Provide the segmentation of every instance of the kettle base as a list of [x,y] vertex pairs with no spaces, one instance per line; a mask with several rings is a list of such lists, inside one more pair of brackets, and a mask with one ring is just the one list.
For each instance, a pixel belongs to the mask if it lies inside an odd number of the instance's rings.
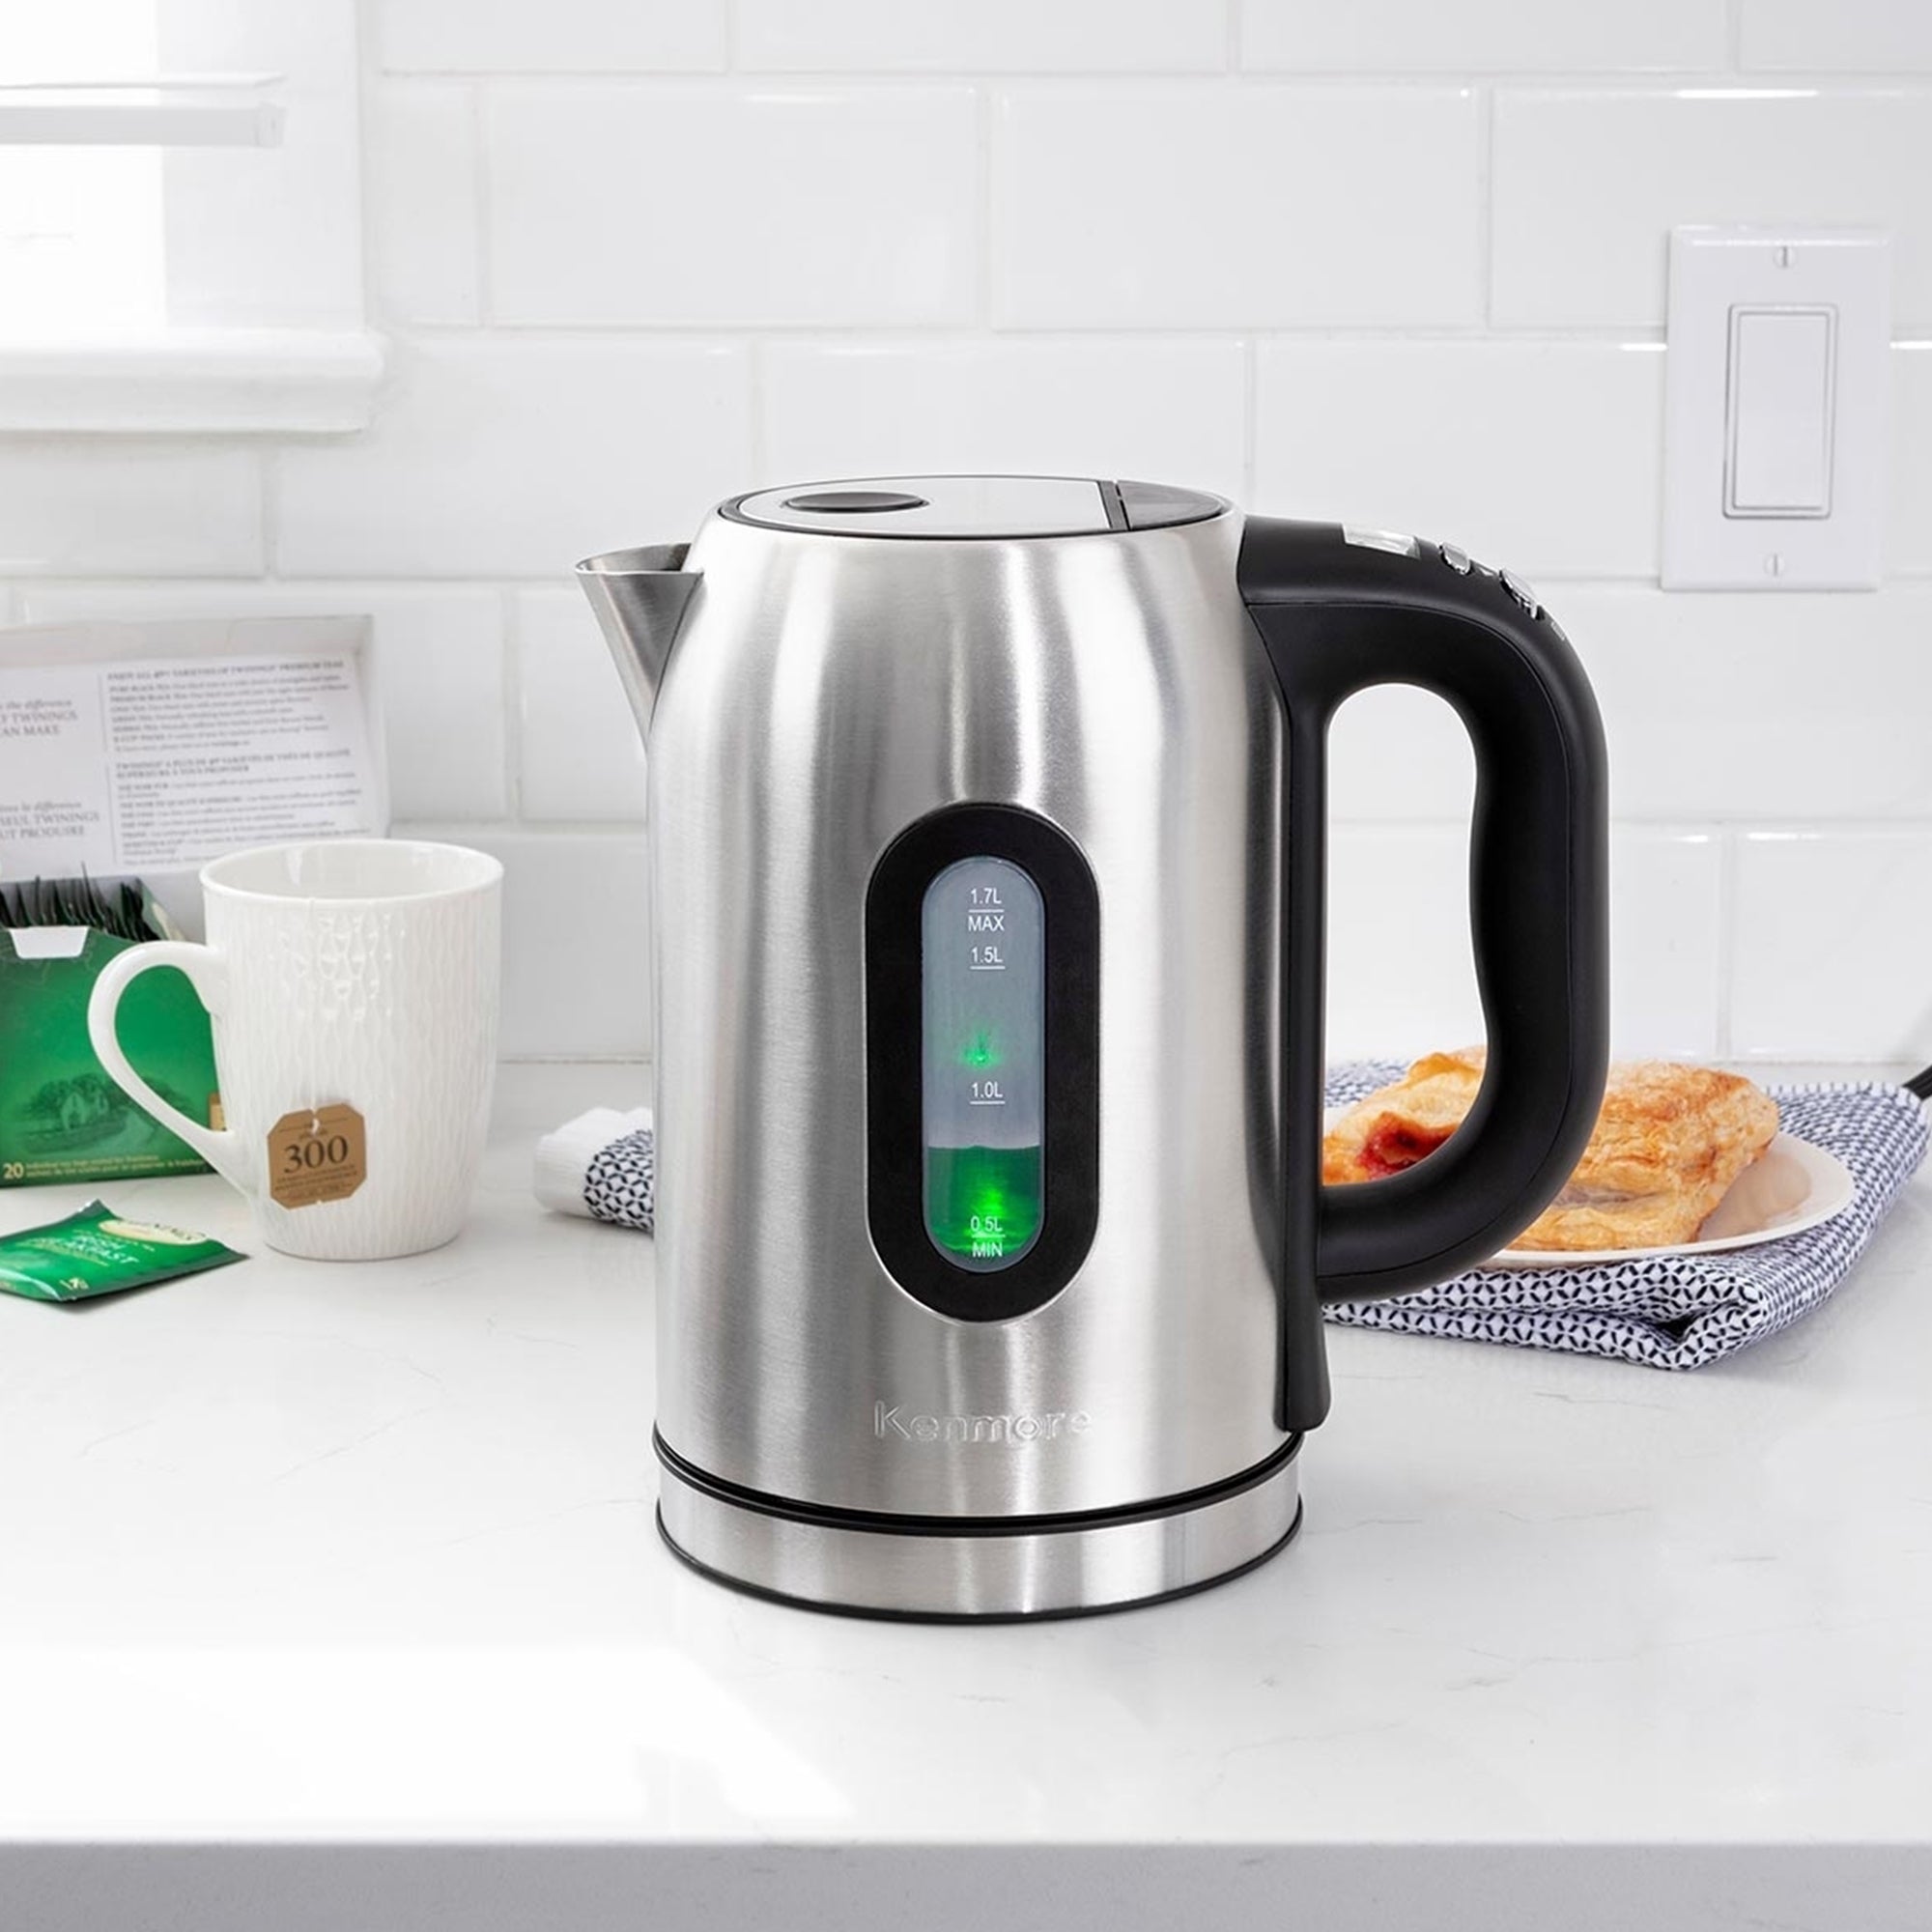
[[1220,1484],[1161,1501],[1103,1511],[1003,1520],[892,1517],[796,1503],[726,1484],[688,1464],[659,1439],[656,1445],[663,1468],[658,1526],[671,1551],[699,1574],[740,1591],[810,1608],[883,1618],[952,1622],[1008,1621],[1095,1613],[1165,1601],[1241,1576],[1284,1548],[1300,1525],[1296,1434],[1266,1461]]

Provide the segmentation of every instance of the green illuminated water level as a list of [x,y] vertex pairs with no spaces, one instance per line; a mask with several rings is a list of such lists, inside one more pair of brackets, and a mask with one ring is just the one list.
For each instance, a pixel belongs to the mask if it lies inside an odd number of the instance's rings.
[[927,1148],[925,1170],[925,1215],[927,1228],[936,1245],[967,1266],[989,1269],[1009,1264],[1033,1244],[1041,1224],[1041,1148]]
[[975,1030],[964,1043],[958,1057],[960,1065],[977,1069],[1000,1066],[1003,1058],[998,1042],[991,1029],[982,1027]]

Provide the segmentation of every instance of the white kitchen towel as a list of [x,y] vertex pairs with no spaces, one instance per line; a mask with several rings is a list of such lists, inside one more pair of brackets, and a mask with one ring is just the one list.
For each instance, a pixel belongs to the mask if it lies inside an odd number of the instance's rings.
[[[1624,1358],[1659,1368],[1689,1370],[1720,1358],[1783,1329],[1825,1300],[1839,1285],[1926,1152],[1929,1131],[1924,1107],[1915,1094],[1886,1083],[1771,1087],[1784,1131],[1836,1154],[1856,1179],[1856,1197],[1840,1214],[1813,1229],[1747,1249],[1593,1265],[1471,1270],[1431,1289],[1381,1301],[1338,1303],[1325,1310],[1328,1320],[1347,1324]],[[1326,1094],[1330,1104],[1349,1104],[1402,1075],[1401,1065],[1365,1064],[1332,1069]]]
[[538,1142],[535,1156],[534,1190],[541,1204],[556,1211],[602,1219],[651,1232],[654,1220],[654,1153],[651,1110],[596,1108],[577,1117]]
[[[1840,1214],[1817,1228],[1748,1249],[1586,1266],[1470,1270],[1435,1288],[1385,1300],[1335,1304],[1324,1312],[1334,1322],[1623,1358],[1659,1368],[1691,1369],[1725,1356],[1792,1323],[1833,1293],[1927,1151],[1928,1128],[1923,1105],[1904,1088],[1875,1083],[1772,1088],[1785,1131],[1834,1153],[1855,1176],[1857,1196]],[[553,1206],[650,1233],[654,1219],[654,1148],[648,1114],[620,1115],[599,1109],[552,1135],[539,1149],[539,1194]],[[1401,1075],[1400,1065],[1360,1064],[1333,1070],[1327,1086],[1330,1104],[1348,1104]]]

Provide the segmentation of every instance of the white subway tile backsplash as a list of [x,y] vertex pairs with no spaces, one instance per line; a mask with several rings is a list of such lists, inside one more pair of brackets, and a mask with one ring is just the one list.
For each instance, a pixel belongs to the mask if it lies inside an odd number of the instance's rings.
[[386,742],[392,815],[397,818],[500,819],[508,812],[501,599],[496,590],[469,586],[233,582],[100,584],[55,582],[29,587],[24,598],[23,621],[54,623],[86,620],[136,621],[192,617],[234,619],[264,616],[365,614],[372,619],[374,665]]
[[1890,572],[1932,573],[1932,340],[1893,344],[1893,408],[1890,428],[1890,493],[1886,565]]
[[1498,90],[1494,105],[1492,321],[1504,326],[1660,325],[1664,321],[1667,232],[1688,222],[1800,221],[1886,227],[1893,232],[1894,318],[1901,327],[1932,324],[1932,93],[1905,87],[1724,87],[1645,91],[1530,88]]
[[1468,923],[1468,839],[1466,827],[1337,826],[1331,830],[1327,870],[1327,990],[1326,1049],[1329,1059],[1411,1057],[1482,1040],[1485,1032],[1475,984]]
[[369,86],[364,95],[366,200],[376,309],[385,323],[472,324],[480,318],[478,147],[473,89],[464,83],[391,81]]
[[1469,88],[1318,88],[1226,83],[1209,86],[1014,87],[999,95],[994,120],[992,231],[995,322],[1011,327],[1250,327],[1308,325],[1462,325],[1481,320],[1478,101]]
[[1624,819],[1781,822],[1932,815],[1932,585],[1895,585],[1881,594],[1665,593],[1653,586],[1560,584],[1548,591],[1549,606],[1577,649],[1599,696],[1611,755],[1613,810]]
[[[1884,594],[1669,594],[1652,585],[1556,582],[1545,595],[1586,668],[1605,718],[1616,818],[1651,826],[1703,821],[1756,825],[1932,817],[1932,584],[1897,584]],[[1443,701],[1405,687],[1361,692],[1343,707],[1329,737],[1330,809],[1337,818],[1364,821],[1467,820],[1473,773],[1466,735]]]
[[1876,72],[1932,71],[1932,10],[1921,0],[1834,0],[1828,6],[1817,0],[1742,0],[1742,64],[1747,70]]
[[[1136,475],[1214,489],[1256,510],[1415,529],[1529,576],[1575,642],[1603,705],[1611,760],[1614,1040],[1620,1054],[1932,1057],[1932,7],[1899,0],[1636,0],[1579,8],[1517,0],[364,0],[363,194],[370,323],[391,338],[391,378],[366,434],[294,440],[0,437],[0,621],[364,611],[372,617],[397,823],[492,846],[509,867],[505,1049],[516,1055],[628,1055],[646,1050],[645,755],[570,563],[598,549],[686,537],[718,497],[759,483],[935,469]],[[1888,579],[1877,594],[1665,594],[1657,585],[1667,232],[1698,219],[1881,224],[1893,232],[1895,345]],[[1330,735],[1332,1051],[1405,1055],[1480,1036],[1465,914],[1472,753],[1450,708],[1414,689],[1375,689],[1346,704]]]
[[644,758],[641,739],[608,649],[584,597],[574,584],[520,590],[515,599],[522,816],[527,821],[640,821],[644,814]]
[[[649,929],[647,847],[641,834],[526,834],[470,831],[454,834],[464,842],[494,853],[504,865],[504,964],[501,1049],[506,1058],[630,1058],[649,1053]],[[435,828],[402,828],[436,837]]]
[[1078,341],[992,340],[939,343],[773,343],[763,351],[764,469],[775,481],[868,474],[1010,471],[1141,477],[1210,488],[1239,499],[1244,494],[1246,385],[1243,347],[1238,343],[1093,339]]
[[1617,827],[1611,836],[1611,1042],[1616,1057],[1710,1059],[1719,1051],[1721,999],[1721,845],[1719,834]]
[[789,71],[1189,71],[1220,69],[1227,57],[1227,26],[1218,9],[1196,0],[736,0],[736,65],[743,70]]
[[1330,726],[1327,745],[1328,805],[1333,819],[1367,822],[1440,820],[1467,824],[1473,803],[1474,768],[1470,738],[1451,706],[1440,697],[1408,685],[1370,686],[1343,703]]
[[[1469,939],[1467,827],[1337,825],[1331,833],[1328,876],[1328,1052],[1331,1059],[1412,1056],[1480,1040],[1485,1035]],[[1717,1050],[1719,993],[1719,847],[1711,834],[1618,830],[1611,850],[1612,1051],[1620,1057],[1709,1057]]]
[[371,22],[379,64],[391,71],[507,72],[577,71],[600,74],[622,71],[649,72],[723,69],[726,60],[725,0],[373,0]]
[[1663,356],[1645,348],[1604,343],[1465,340],[1449,343],[1267,341],[1259,351],[1255,508],[1397,528],[1461,544],[1485,560],[1526,573],[1624,575],[1653,572],[1657,563]]
[[491,185],[491,290],[497,320],[514,324],[924,326],[970,321],[975,299],[977,104],[969,87],[785,90],[526,84],[493,89],[485,110]]
[[1523,4],[1523,0],[1241,0],[1241,59],[1245,68],[1348,72],[1637,71],[1722,67],[1726,57],[1725,0],[1619,0],[1619,4]]
[[1731,1009],[1732,1050],[1740,1058],[1922,1062],[1932,1055],[1932,984],[1923,910],[1932,881],[1932,824],[1843,831],[1766,832],[1746,837],[1739,853]]
[[394,391],[371,431],[354,439],[288,447],[277,457],[277,561],[290,575],[552,577],[582,554],[687,531],[707,505],[743,482],[752,465],[745,351],[723,344],[495,337],[423,340],[394,346]]
[[255,574],[263,568],[261,459],[250,448],[212,441],[195,444],[169,440],[87,437],[70,440],[0,438],[0,573],[18,578],[95,573],[103,575]]

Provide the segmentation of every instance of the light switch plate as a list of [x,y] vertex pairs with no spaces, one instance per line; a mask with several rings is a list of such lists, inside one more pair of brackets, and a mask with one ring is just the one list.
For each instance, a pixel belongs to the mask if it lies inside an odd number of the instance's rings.
[[1876,587],[1881,578],[1886,501],[1889,395],[1889,237],[1872,229],[1700,226],[1674,229],[1671,236],[1662,582],[1668,588],[1786,589]]

